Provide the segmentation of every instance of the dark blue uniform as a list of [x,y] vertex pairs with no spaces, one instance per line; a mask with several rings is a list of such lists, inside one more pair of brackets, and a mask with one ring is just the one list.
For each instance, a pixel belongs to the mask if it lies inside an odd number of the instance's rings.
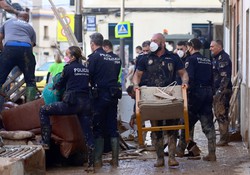
[[[207,58],[203,56],[198,52],[197,52],[187,58],[185,65],[187,71],[189,76],[188,102],[189,124],[190,131],[193,129],[197,121],[200,120],[202,128],[204,133],[208,139],[208,146],[209,152],[215,152],[215,132],[213,120],[212,105],[213,98],[212,81],[213,76],[212,71],[212,64],[211,59]],[[184,152],[186,145],[184,137],[184,132],[181,136],[181,139],[177,148],[180,149]]]
[[95,138],[103,137],[107,133],[109,137],[119,137],[117,126],[117,110],[118,98],[121,98],[121,86],[119,77],[121,74],[121,59],[116,55],[112,52],[107,54],[102,48],[98,48],[98,49],[88,56],[89,57],[88,61],[89,63],[90,79],[92,88],[93,104],[94,120],[93,124],[95,129],[93,129]]
[[168,85],[174,81],[175,81],[177,71],[184,68],[184,67],[179,57],[171,52],[170,53],[167,49],[164,54],[160,57],[152,53],[144,55],[143,55],[138,63],[137,69],[140,71],[143,71],[143,75],[145,72],[147,75],[145,82],[146,80],[146,85],[148,86],[152,86],[163,87]]
[[77,61],[74,61],[69,64],[65,66],[60,79],[59,82],[54,85],[54,88],[58,90],[65,89],[65,92],[63,97],[63,101],[54,103],[47,105],[42,106],[40,110],[40,116],[41,126],[50,126],[50,120],[49,115],[68,115],[77,114],[78,117],[83,130],[88,147],[93,149],[94,145],[93,140],[93,136],[91,127],[92,125],[91,112],[89,94],[89,72],[88,68]]
[[[227,143],[229,139],[228,127],[229,123],[228,115],[229,109],[229,104],[232,93],[232,84],[231,80],[232,68],[232,63],[228,54],[223,50],[221,52],[214,56],[213,61],[213,68],[214,82],[213,82],[215,93],[213,105],[214,109],[214,113],[218,122],[219,126],[220,134],[220,139],[221,143]],[[220,110],[222,105],[224,105],[223,106],[225,110]],[[224,111],[225,112],[220,112],[220,111]]]
[[231,76],[232,72],[232,63],[228,54],[223,50],[220,53],[213,58],[213,67],[214,85],[215,91],[219,90],[223,91],[225,88],[231,90],[232,88]]

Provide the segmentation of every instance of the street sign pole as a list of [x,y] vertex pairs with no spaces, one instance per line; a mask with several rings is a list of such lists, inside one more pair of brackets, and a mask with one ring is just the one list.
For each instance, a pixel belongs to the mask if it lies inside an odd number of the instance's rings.
[[82,0],[76,0],[76,6],[75,21],[74,33],[77,39],[79,46],[82,47],[82,9],[81,11],[82,7]]
[[[122,61],[122,66],[124,69],[125,65],[125,59],[124,44],[124,38],[120,38],[120,57]],[[125,1],[123,0],[121,0],[120,16],[121,19],[120,19],[122,23],[124,20],[124,11]]]

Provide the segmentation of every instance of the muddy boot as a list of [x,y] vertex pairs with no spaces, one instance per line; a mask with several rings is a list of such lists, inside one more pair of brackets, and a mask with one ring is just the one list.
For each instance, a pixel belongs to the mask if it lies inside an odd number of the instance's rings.
[[200,156],[201,151],[197,145],[196,142],[195,142],[191,140],[190,139],[189,145],[188,143],[187,149],[189,153],[188,155],[193,157]]
[[156,139],[155,146],[156,153],[157,155],[157,159],[155,165],[154,163],[154,167],[159,167],[164,166],[164,151],[163,138],[159,138],[161,139]]
[[177,137],[176,139],[175,135],[170,135],[168,138],[168,145],[169,155],[168,166],[178,166],[179,164],[179,163],[175,158],[176,149],[176,145]]
[[210,129],[209,133],[206,134],[206,136],[208,140],[208,155],[204,157],[203,158],[204,161],[216,161],[216,153],[215,155],[216,149],[216,137],[214,127]]
[[177,157],[184,157],[185,150],[187,146],[187,144],[185,140],[185,131],[183,130],[181,130],[181,133],[180,138],[178,144],[176,148],[176,151],[175,152]]
[[26,102],[27,102],[35,100],[36,94],[37,92],[36,87],[26,87]]
[[94,173],[95,172],[94,165],[94,149],[92,148],[88,148],[88,165],[85,171],[88,173]]
[[41,146],[42,145],[45,150],[48,150],[50,148],[51,132],[52,129],[51,126],[43,125],[41,127],[41,134],[42,140],[40,142]]
[[115,168],[119,166],[119,138],[117,137],[111,137],[111,141],[112,155],[111,165]]
[[204,159],[202,160],[207,161],[216,161],[216,157],[215,153],[210,153],[202,158]]
[[95,168],[99,168],[102,167],[102,157],[104,146],[104,139],[102,138],[98,138],[93,142],[95,142],[95,146],[94,150],[95,148],[94,155],[94,166]]
[[218,143],[216,143],[216,146],[228,146],[229,134],[228,130],[229,122],[229,121],[225,119],[223,122],[218,122],[219,126],[220,135],[220,139]]

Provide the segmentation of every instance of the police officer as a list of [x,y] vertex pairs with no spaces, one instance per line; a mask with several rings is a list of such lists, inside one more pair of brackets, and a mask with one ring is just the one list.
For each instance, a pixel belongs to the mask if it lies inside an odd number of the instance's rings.
[[[176,46],[176,48],[174,52],[175,53],[181,58],[181,60],[183,63],[184,64],[188,55],[186,53],[187,50],[186,41],[179,41]],[[181,79],[178,75],[177,76],[176,80],[179,85],[182,84]]]
[[121,59],[117,55],[108,53],[105,52],[102,47],[103,43],[103,35],[99,33],[95,33],[90,36],[90,43],[91,49],[93,53],[88,56],[89,57],[88,62],[89,62],[90,80],[92,89],[93,107],[93,127],[95,143],[95,167],[102,167],[102,156],[104,145],[104,135],[107,134],[111,141],[112,155],[112,159],[111,163],[114,167],[118,167],[119,143],[119,135],[117,127],[117,109],[118,99],[121,98],[122,93],[121,88],[121,81],[120,77],[121,73]]
[[[220,40],[215,40],[217,41],[212,41],[210,45],[210,49],[212,53],[213,59],[213,64],[214,86],[215,93],[214,98],[214,113],[217,119],[219,127],[220,135],[220,139],[218,143],[215,145],[220,146],[224,146],[228,145],[229,138],[229,134],[228,130],[229,124],[228,114],[229,110],[229,102],[231,97],[232,91],[232,84],[231,80],[232,68],[232,64],[229,56],[223,49],[223,42]],[[220,104],[221,102],[224,108],[223,110],[216,108],[221,108]],[[215,111],[224,111],[222,112],[218,112],[218,113]]]
[[[136,72],[135,72],[133,81],[134,85],[134,89],[138,88],[142,77],[145,72],[147,74],[146,78],[147,80],[145,81],[147,86],[151,86],[162,87],[167,86],[175,80],[176,76],[176,72],[178,72],[182,78],[182,81],[185,86],[188,82],[188,76],[186,71],[179,57],[166,49],[165,38],[163,34],[159,33],[153,35],[150,46],[151,53],[143,55],[143,57],[138,64]],[[154,140],[157,157],[157,162],[153,165],[156,167],[164,166],[164,154],[163,135],[162,131],[154,132],[156,140]],[[175,152],[177,137],[177,130],[173,131],[167,131],[168,137],[169,155],[168,166],[178,166],[179,164],[175,158]],[[157,126],[161,125],[162,126],[164,122],[168,125],[173,125],[177,124],[180,120],[168,120],[164,121],[160,120],[161,121],[151,121],[152,126]]]
[[[216,161],[215,148],[216,150],[215,144],[216,140],[215,131],[213,120],[212,107],[213,96],[212,85],[212,75],[213,77],[212,70],[212,63],[210,59],[205,57],[201,55],[199,51],[202,47],[202,44],[199,39],[196,38],[189,40],[187,44],[188,50],[191,56],[188,57],[186,62],[185,67],[188,73],[189,78],[188,101],[189,125],[190,132],[192,130],[198,120],[201,122],[202,130],[206,136],[208,140],[208,155],[202,158],[207,161]],[[185,137],[183,133],[177,147],[177,153],[180,152],[183,154],[186,147]]]
[[[135,64],[135,70],[136,70],[138,65],[140,61],[143,57],[144,54],[148,54],[150,51],[150,45],[151,41],[147,40],[142,43],[142,48],[143,52],[136,57]],[[144,72],[140,82],[139,86],[142,86],[147,84],[146,82],[147,78],[146,77],[146,73]]]
[[50,145],[51,131],[50,119],[49,116],[52,115],[68,115],[77,114],[79,120],[84,134],[88,149],[88,170],[91,171],[93,170],[93,154],[94,146],[93,135],[92,131],[91,107],[89,96],[89,71],[87,67],[81,63],[82,55],[81,49],[76,46],[70,46],[66,51],[66,56],[70,61],[64,68],[61,76],[59,81],[53,86],[53,89],[60,90],[65,88],[65,90],[62,101],[42,106],[40,110],[40,115],[41,129],[42,139],[41,143],[45,149],[48,149]]

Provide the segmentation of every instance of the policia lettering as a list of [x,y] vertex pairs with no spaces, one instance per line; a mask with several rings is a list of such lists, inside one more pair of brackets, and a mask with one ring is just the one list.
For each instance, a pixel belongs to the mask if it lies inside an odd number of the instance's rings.
[[84,75],[88,76],[89,74],[89,70],[86,68],[74,68],[74,75],[76,76],[80,75],[78,76]]

